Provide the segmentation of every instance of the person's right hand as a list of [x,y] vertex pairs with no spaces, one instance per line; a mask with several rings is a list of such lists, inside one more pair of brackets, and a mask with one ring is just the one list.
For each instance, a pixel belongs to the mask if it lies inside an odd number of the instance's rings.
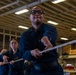
[[9,64],[14,64],[14,60],[13,60],[9,62],[11,63]]
[[0,62],[0,66],[7,64],[7,62]]
[[4,65],[3,64],[3,62],[0,62],[0,66]]
[[35,58],[39,58],[43,55],[41,54],[39,49],[33,49],[35,50],[31,50],[31,55],[35,57]]
[[8,59],[9,57],[5,55],[3,57],[3,62],[8,62]]

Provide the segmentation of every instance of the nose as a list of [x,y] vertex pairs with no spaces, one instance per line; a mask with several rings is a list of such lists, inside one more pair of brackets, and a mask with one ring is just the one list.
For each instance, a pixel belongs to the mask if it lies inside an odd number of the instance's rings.
[[17,44],[13,43],[12,46],[15,46]]
[[35,16],[39,16],[40,15],[37,11],[35,15]]
[[39,13],[37,11],[35,15],[39,15]]

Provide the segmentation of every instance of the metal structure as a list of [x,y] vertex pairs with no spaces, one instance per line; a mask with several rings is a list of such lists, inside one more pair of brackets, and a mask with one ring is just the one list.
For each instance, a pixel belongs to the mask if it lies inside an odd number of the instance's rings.
[[71,28],[76,28],[76,0],[67,0],[63,2],[57,4],[53,4],[52,1],[53,0],[0,0],[0,28],[3,29],[11,30],[11,29],[15,31],[16,30],[20,31],[21,33],[25,30],[23,29],[18,28],[18,24],[19,25],[30,27],[31,25],[30,21],[29,20],[29,13],[25,13],[20,15],[16,15],[15,12],[19,10],[21,10],[27,8],[29,11],[32,7],[33,6],[37,5],[39,6],[44,10],[45,14],[44,18],[45,17],[44,21],[46,24],[48,20],[51,20],[56,22],[60,24],[54,27],[58,28],[57,29],[59,35],[58,40],[58,41],[62,41],[60,39],[61,37],[65,37],[69,39],[70,40],[75,40],[76,38],[76,31],[72,31]]

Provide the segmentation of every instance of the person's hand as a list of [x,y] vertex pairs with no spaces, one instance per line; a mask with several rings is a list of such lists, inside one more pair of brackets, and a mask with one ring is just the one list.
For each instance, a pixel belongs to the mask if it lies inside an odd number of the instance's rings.
[[11,63],[9,64],[14,64],[14,60],[13,60],[9,62]]
[[43,55],[41,54],[39,49],[33,49],[35,50],[31,50],[31,55],[35,57],[35,58],[39,58]]
[[45,49],[52,48],[53,46],[47,36],[44,36],[41,40],[42,43],[46,46]]
[[3,57],[3,62],[8,62],[8,59],[9,57],[5,55]]
[[7,62],[0,62],[0,66],[7,64]]
[[0,66],[4,65],[3,64],[3,62],[0,62]]

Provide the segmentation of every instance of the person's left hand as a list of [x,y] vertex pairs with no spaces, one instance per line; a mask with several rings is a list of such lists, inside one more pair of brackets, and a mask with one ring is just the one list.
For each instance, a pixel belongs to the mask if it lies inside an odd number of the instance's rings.
[[45,49],[52,48],[53,46],[47,36],[44,36],[41,40],[42,43],[46,46]]

